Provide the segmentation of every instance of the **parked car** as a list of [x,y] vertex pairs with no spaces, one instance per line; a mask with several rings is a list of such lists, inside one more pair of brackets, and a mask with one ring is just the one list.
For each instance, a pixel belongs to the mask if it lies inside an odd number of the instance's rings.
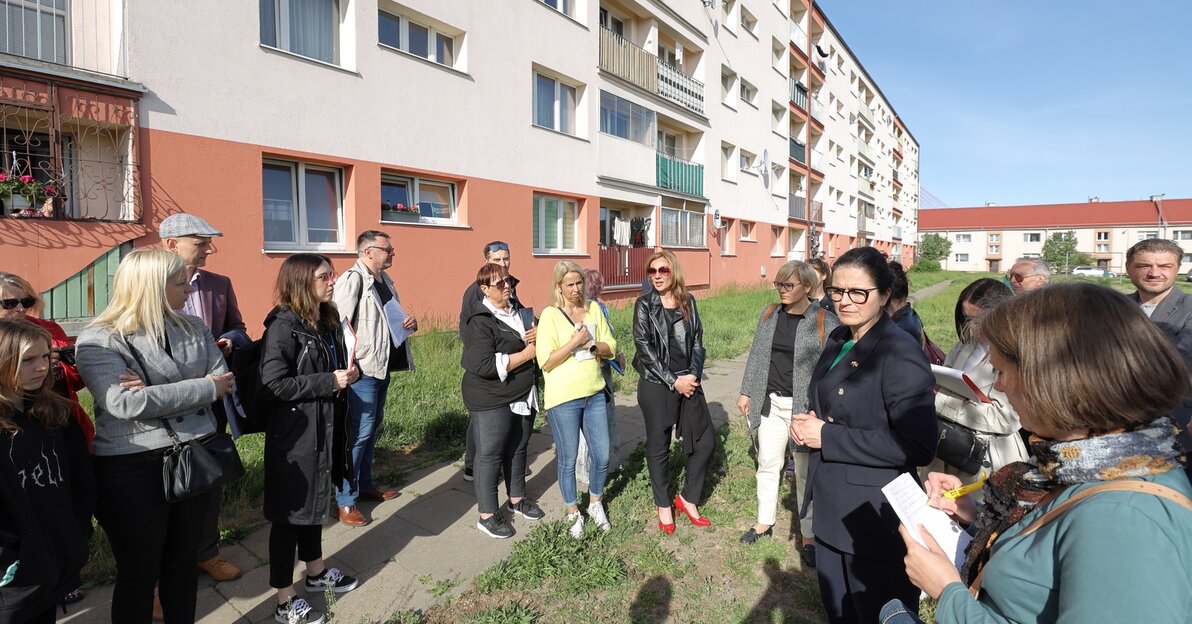
[[1190,269],[1186,276],[1186,280],[1190,282],[1192,282],[1192,269]]
[[1116,274],[1100,267],[1090,266],[1077,266],[1072,269],[1071,274],[1077,276],[1089,277],[1108,278],[1116,277]]

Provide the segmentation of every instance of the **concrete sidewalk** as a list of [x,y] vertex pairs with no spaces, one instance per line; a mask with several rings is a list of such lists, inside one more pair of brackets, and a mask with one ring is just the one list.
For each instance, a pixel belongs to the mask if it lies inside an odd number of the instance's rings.
[[[384,503],[364,503],[361,508],[372,521],[367,527],[351,528],[337,522],[324,527],[323,550],[327,564],[362,579],[360,588],[338,597],[333,609],[336,622],[384,622],[395,612],[426,609],[467,588],[474,577],[509,555],[514,543],[528,534],[536,523],[514,516],[515,538],[495,541],[474,528],[478,516],[472,484],[462,479],[462,461],[427,468],[411,473],[398,498]],[[197,621],[212,624],[271,622],[276,600],[268,582],[268,524],[236,544],[221,548],[222,555],[245,571],[240,579],[216,584],[200,572]],[[549,520],[562,519],[564,512],[556,481],[555,454],[548,426],[531,437],[528,460],[533,471],[526,484],[527,495],[538,500]],[[704,392],[719,427],[726,414],[734,414],[746,357],[719,361],[705,371]],[[645,440],[642,419],[634,392],[617,396],[617,416],[624,457]],[[59,621],[77,624],[108,623],[112,585],[91,588],[83,602],[69,607],[69,614]],[[316,609],[327,609],[322,594],[307,597]],[[435,591],[438,583],[455,583],[450,592]],[[295,580],[302,578],[296,567]]]

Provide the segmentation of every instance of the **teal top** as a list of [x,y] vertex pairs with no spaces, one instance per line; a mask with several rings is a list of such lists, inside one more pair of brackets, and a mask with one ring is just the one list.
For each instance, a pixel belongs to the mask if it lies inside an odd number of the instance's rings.
[[833,369],[853,347],[856,340],[850,339],[843,344],[839,352],[833,361],[829,368],[829,370]]
[[[944,588],[934,616],[940,624],[967,623],[1148,622],[1161,623],[1188,622],[1192,608],[1192,511],[1151,494],[1123,491],[1102,492],[1080,502],[1031,535],[1020,539],[1015,536],[1043,513],[1070,498],[1075,493],[1100,481],[1070,488],[1048,504],[1028,514],[996,541],[984,573],[979,601],[974,599],[963,584],[956,582]],[[1192,487],[1181,468],[1144,478],[1192,497]]]

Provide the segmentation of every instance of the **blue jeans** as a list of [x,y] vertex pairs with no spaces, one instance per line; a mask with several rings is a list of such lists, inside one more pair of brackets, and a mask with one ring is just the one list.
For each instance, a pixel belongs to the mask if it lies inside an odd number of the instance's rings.
[[384,418],[384,407],[390,381],[388,375],[383,379],[378,379],[367,376],[363,376],[349,387],[349,406],[346,435],[350,445],[351,475],[346,475],[337,489],[336,497],[338,506],[347,507],[356,505],[359,493],[362,489],[370,489],[374,487],[371,469],[378,430]]
[[880,613],[880,624],[923,624],[923,622],[918,616],[918,610],[912,611],[899,599],[893,599],[884,605]]
[[588,445],[591,461],[589,476],[589,493],[593,496],[601,496],[606,479],[609,450],[608,416],[607,403],[603,392],[598,392],[588,397],[568,401],[549,409],[547,413],[556,447],[559,487],[566,507],[576,505],[577,495],[575,468],[581,427]]

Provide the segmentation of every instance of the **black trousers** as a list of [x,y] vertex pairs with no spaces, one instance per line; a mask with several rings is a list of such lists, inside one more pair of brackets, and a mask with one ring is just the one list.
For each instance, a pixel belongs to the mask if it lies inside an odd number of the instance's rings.
[[152,614],[154,587],[158,587],[166,623],[173,624],[195,622],[197,570],[195,561],[201,525],[209,504],[209,494],[203,494],[173,503],[166,502],[163,489],[161,452],[150,452],[116,456],[95,456],[94,461],[98,493],[96,516],[111,544],[117,567],[117,576],[112,598],[111,620],[123,624],[150,624]]
[[[198,543],[197,561],[202,562],[217,556],[219,552],[219,522],[222,487],[218,487],[211,491],[210,501],[204,517]],[[226,432],[227,426],[227,420],[222,401],[216,401],[212,406],[216,421],[217,432]]]
[[[681,406],[681,395],[661,384],[640,379],[638,385],[638,403],[642,410],[645,424],[647,453],[646,458],[654,500],[657,507],[670,507],[673,502],[670,493],[668,467],[673,428],[677,423]],[[715,449],[715,431],[709,419],[706,429],[700,436],[693,453],[688,454],[686,464],[686,475],[682,496],[687,502],[698,505],[701,501],[703,487],[708,465]]]
[[296,551],[299,559],[305,563],[322,558],[321,543],[322,525],[294,525],[275,522],[271,525],[269,539],[270,569],[270,586],[279,589],[290,587],[293,583],[293,572]]
[[918,605],[920,592],[908,579],[902,559],[890,561],[869,558],[837,550],[816,539],[816,566],[822,599],[830,624],[871,624],[882,621],[878,618],[884,605],[892,599],[899,599],[906,605]]
[[499,409],[469,412],[474,427],[476,451],[474,469],[474,489],[480,513],[495,513],[499,508],[497,490],[503,473],[506,492],[511,499],[524,496],[526,456],[526,445],[522,442],[529,439],[526,433],[527,423],[532,423],[534,415],[526,416],[516,414],[507,407]]

